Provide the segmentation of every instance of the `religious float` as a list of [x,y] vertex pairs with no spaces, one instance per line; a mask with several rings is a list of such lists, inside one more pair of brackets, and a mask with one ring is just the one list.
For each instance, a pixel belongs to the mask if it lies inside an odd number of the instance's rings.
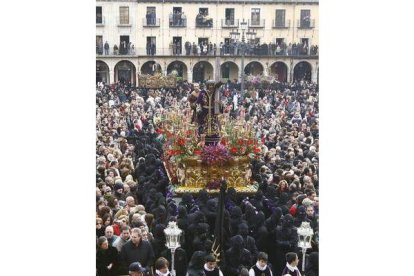
[[173,192],[179,195],[187,192],[192,193],[198,193],[200,189],[205,189],[210,193],[218,193],[221,179],[226,179],[228,187],[233,187],[238,193],[253,193],[257,192],[257,186],[252,184],[250,162],[256,158],[260,158],[261,150],[261,142],[254,137],[252,124],[243,120],[244,116],[237,119],[230,118],[229,113],[221,113],[216,100],[220,90],[216,84],[207,83],[207,89],[201,91],[196,100],[197,110],[190,108],[180,109],[178,104],[159,114],[153,119],[157,126],[157,132],[163,135],[164,143],[164,152],[163,161],[173,187]]
[[175,88],[177,84],[177,78],[176,76],[172,74],[168,75],[165,76],[159,73],[155,73],[157,74],[150,75],[148,74],[138,75],[138,87],[143,88],[157,89],[158,88]]

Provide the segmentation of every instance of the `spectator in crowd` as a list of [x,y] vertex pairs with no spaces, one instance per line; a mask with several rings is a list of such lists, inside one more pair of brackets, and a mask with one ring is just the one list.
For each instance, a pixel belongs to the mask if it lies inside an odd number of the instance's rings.
[[127,225],[126,225],[121,228],[121,235],[117,238],[113,244],[113,248],[114,246],[116,248],[118,252],[121,252],[122,246],[126,244],[125,243],[129,241],[130,237],[130,227]]
[[120,254],[120,257],[123,267],[126,268],[134,262],[140,262],[147,271],[151,271],[151,267],[155,258],[153,250],[151,244],[147,241],[143,241],[141,235],[141,230],[138,228],[133,228],[131,232],[131,239],[122,246]]
[[[114,234],[120,236],[113,244],[120,250],[119,257],[122,266],[116,275],[126,275],[131,263],[139,261],[150,272],[156,258],[164,257],[171,263],[171,253],[165,246],[164,230],[170,220],[176,220],[183,233],[183,239],[175,254],[175,267],[179,276],[189,273],[204,273],[205,256],[210,253],[215,217],[212,212],[218,204],[204,192],[194,196],[183,194],[180,204],[176,202],[169,188],[170,183],[162,161],[164,137],[156,122],[164,110],[176,105],[183,110],[189,107],[189,98],[193,85],[185,81],[179,81],[176,88],[147,89],[133,87],[130,83],[98,84],[96,89],[97,115],[96,125],[97,135],[96,152],[97,156],[96,229],[97,238],[105,235],[105,227],[112,226]],[[224,275],[240,275],[253,266],[257,259],[251,236],[257,249],[267,253],[272,267],[268,266],[273,275],[281,275],[286,266],[285,253],[297,251],[297,232],[294,224],[309,220],[315,232],[311,252],[318,252],[318,207],[319,201],[318,162],[319,158],[318,129],[318,88],[316,84],[300,80],[290,83],[276,82],[258,87],[247,83],[244,91],[240,91],[240,82],[236,81],[224,85],[225,91],[221,99],[225,104],[225,108],[234,118],[241,117],[254,123],[254,136],[260,139],[263,155],[251,162],[251,178],[258,188],[258,192],[247,200],[240,197],[233,188],[228,189],[225,204],[225,224],[224,263],[219,263]],[[147,232],[149,243],[134,231],[129,240],[124,235],[125,226],[141,228]],[[188,264],[187,256],[198,256]],[[265,49],[260,46],[255,51],[262,54]],[[125,163],[129,157],[133,165]],[[313,217],[309,205],[314,207]],[[117,189],[123,192],[116,194]],[[294,117],[299,112],[300,116]]]
[[168,260],[163,257],[159,257],[155,262],[155,276],[171,276],[171,274],[169,271],[169,264]]
[[107,240],[112,247],[113,245],[113,244],[118,237],[119,236],[114,235],[114,230],[112,226],[107,226],[105,229],[105,236],[107,239]]
[[129,265],[129,275],[132,276],[144,276],[147,271],[139,262],[134,262]]
[[286,265],[282,272],[282,275],[285,276],[289,275],[294,276],[300,276],[301,274],[297,266],[299,262],[299,259],[297,254],[293,252],[288,252],[286,255]]
[[118,255],[116,249],[109,245],[108,239],[104,236],[98,237],[97,245],[96,260],[97,276],[110,276],[117,275]]

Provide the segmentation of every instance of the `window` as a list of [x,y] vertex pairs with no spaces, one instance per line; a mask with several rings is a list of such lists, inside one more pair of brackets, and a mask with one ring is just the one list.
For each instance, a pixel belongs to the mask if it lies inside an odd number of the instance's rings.
[[234,25],[234,8],[226,8],[225,11],[225,25]]
[[120,7],[120,22],[118,23],[123,24],[127,24],[125,25],[129,24],[129,7]]
[[103,22],[102,11],[102,7],[98,7],[97,5],[96,10],[96,24],[102,24]]
[[156,8],[154,7],[147,7],[146,20],[146,24],[149,25],[153,26],[156,25]]
[[103,37],[101,36],[96,36],[96,53],[100,55],[104,54],[103,53]]
[[205,16],[209,15],[208,14],[208,8],[199,8],[199,13],[203,14]]
[[156,53],[156,37],[150,36],[149,35],[146,39],[146,51],[147,55],[155,55]]
[[122,35],[124,36],[120,36],[120,43],[119,52],[122,56],[123,55],[129,54],[130,48],[130,43],[129,36],[125,35],[126,36]]
[[300,21],[300,27],[305,28],[309,28],[310,26],[310,10],[301,10]]
[[251,13],[251,25],[260,25],[260,9],[258,8],[252,8]]
[[170,13],[169,21],[170,27],[185,27],[186,25],[186,16],[182,10],[182,7],[173,7],[173,11],[171,15]]
[[196,17],[196,27],[212,27],[213,25],[213,20],[208,14],[208,8],[199,8],[199,13]]
[[285,10],[276,10],[276,16],[275,27],[285,27]]

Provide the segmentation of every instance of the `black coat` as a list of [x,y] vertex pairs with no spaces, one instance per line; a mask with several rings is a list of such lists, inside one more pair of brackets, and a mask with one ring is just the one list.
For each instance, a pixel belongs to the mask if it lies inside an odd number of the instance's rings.
[[[98,249],[96,253],[96,263],[97,275],[100,276],[108,276],[117,275],[116,271],[118,267],[118,253],[115,247],[109,246],[107,250]],[[108,268],[107,268],[109,264],[113,263],[111,264],[113,264],[111,269],[109,271]]]
[[146,241],[141,240],[138,246],[134,245],[130,239],[122,248],[120,253],[120,257],[122,264],[124,273],[128,275],[128,269],[129,265],[133,262],[140,262],[142,266],[147,268],[147,271],[149,271],[154,262],[155,257],[153,249],[150,243]]

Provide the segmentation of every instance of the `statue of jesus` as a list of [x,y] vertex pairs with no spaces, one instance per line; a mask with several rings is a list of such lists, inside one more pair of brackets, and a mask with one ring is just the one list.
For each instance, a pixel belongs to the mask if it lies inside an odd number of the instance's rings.
[[206,139],[206,145],[213,144],[217,144],[220,138],[220,127],[218,119],[218,115],[222,112],[222,107],[220,101],[220,92],[219,87],[223,84],[220,82],[216,84],[214,81],[208,81],[206,84],[206,89],[201,90],[199,95],[197,99],[197,104],[201,107],[197,117],[198,121],[199,129],[199,135],[205,134]]

